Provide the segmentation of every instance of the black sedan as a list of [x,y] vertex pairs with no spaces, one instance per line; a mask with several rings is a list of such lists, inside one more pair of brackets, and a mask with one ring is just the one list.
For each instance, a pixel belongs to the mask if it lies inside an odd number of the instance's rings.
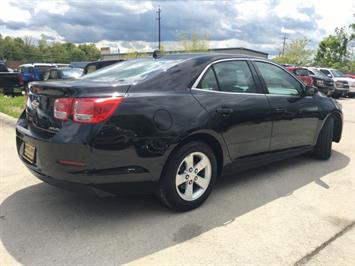
[[308,88],[294,76],[278,65],[263,59],[244,56],[203,54],[184,54],[125,61],[102,69],[73,81],[59,81],[31,83],[26,109],[19,119],[17,125],[17,149],[20,158],[33,174],[44,181],[58,186],[95,188],[120,193],[132,190],[136,192],[156,193],[165,204],[173,208],[185,211],[198,207],[207,199],[217,179],[222,173],[254,167],[307,152],[311,153],[315,158],[326,160],[331,156],[332,141],[340,142],[343,122],[341,107],[336,101],[321,94],[314,88]]

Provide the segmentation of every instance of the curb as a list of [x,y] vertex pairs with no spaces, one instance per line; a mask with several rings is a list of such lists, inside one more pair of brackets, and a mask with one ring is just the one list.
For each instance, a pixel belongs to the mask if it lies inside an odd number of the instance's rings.
[[11,127],[15,127],[16,125],[16,123],[17,119],[5,114],[0,112],[0,122],[1,126],[6,125]]

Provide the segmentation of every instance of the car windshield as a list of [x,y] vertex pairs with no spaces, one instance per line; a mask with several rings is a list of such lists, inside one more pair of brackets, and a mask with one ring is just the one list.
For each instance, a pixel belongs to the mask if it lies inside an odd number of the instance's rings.
[[81,77],[80,79],[89,79],[97,81],[119,82],[132,83],[142,80],[152,75],[157,74],[166,70],[178,64],[184,60],[182,59],[136,59],[134,60],[130,60],[111,65],[107,67],[102,68],[99,70]]
[[342,72],[338,70],[331,70],[332,73],[334,77],[345,77],[345,74]]

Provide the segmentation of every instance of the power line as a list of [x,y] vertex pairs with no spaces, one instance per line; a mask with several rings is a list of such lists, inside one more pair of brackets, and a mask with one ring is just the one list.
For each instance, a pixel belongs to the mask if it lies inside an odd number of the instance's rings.
[[286,35],[286,33],[284,33],[283,41],[282,56],[284,56],[286,42],[287,38],[288,39]]
[[160,6],[159,6],[157,11],[155,12],[159,15],[158,16],[156,19],[158,22],[158,50],[162,49],[161,48],[161,10]]

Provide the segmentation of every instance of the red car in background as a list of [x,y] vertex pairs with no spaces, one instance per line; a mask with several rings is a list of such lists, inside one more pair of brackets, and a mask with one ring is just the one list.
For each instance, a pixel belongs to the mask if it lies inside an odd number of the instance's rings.
[[286,68],[287,70],[295,75],[301,80],[308,86],[312,87],[313,85],[313,79],[309,74],[308,70],[305,68],[300,67],[286,66]]
[[346,76],[351,78],[355,79],[355,73],[347,73]]

